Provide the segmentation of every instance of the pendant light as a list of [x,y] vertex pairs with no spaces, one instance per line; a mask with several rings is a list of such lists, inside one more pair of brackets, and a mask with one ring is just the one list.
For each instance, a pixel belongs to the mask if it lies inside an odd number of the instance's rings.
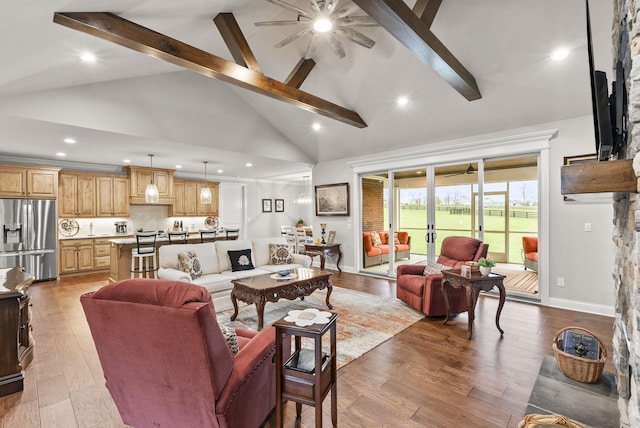
[[[151,180],[147,186],[145,192],[145,203],[159,203],[159,194],[157,186],[154,183],[153,175],[153,171],[150,172]],[[153,167],[153,154],[147,154],[150,158],[150,163],[152,169]]]
[[211,204],[212,202],[212,194],[210,189],[208,185],[207,176],[207,161],[203,161],[205,168],[205,186],[201,189],[200,198],[200,203],[204,205],[205,204]]

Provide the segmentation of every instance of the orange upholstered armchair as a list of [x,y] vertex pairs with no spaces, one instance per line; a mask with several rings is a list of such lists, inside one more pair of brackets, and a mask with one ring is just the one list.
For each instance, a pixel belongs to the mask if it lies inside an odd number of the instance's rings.
[[524,260],[524,266],[525,270],[528,268],[536,272],[538,271],[538,240],[537,236],[523,236],[522,241]]
[[[270,325],[259,332],[236,329],[238,352],[234,355],[218,323],[210,293],[204,287],[177,281],[147,279],[130,279],[110,284],[95,292],[83,295],[81,301],[95,344],[108,389],[125,424],[137,427],[258,427],[275,406],[275,330]],[[234,343],[232,331],[225,333]]]
[[[398,298],[428,316],[446,316],[445,306],[441,288],[441,282],[443,275],[439,273],[424,275],[425,265],[399,265],[397,271],[396,294]],[[467,261],[476,261],[482,257],[486,257],[488,250],[488,244],[471,237],[452,236],[444,239],[442,243],[441,250],[437,263],[454,268],[459,268]],[[467,312],[466,294],[464,288],[455,289],[451,288],[447,292],[451,313]]]

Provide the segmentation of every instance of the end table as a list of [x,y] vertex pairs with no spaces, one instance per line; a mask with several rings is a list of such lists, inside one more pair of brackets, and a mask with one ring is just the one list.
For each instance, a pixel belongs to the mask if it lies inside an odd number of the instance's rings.
[[[333,313],[327,324],[318,324],[302,327],[286,321],[282,318],[273,324],[276,330],[276,351],[275,355],[276,377],[276,427],[281,428],[283,424],[283,400],[290,400],[296,402],[296,417],[300,419],[302,403],[315,407],[315,428],[322,428],[322,403],[328,392],[331,391],[331,417],[333,427],[337,426],[337,393],[336,370],[336,320],[339,314]],[[284,334],[294,335],[295,343],[295,348],[289,361],[302,351],[301,337],[313,338],[314,342],[314,347],[313,351],[315,359],[314,370],[301,371],[287,366],[282,357],[283,353],[282,347]],[[322,337],[328,330],[330,334],[330,354],[323,357],[322,346]]]

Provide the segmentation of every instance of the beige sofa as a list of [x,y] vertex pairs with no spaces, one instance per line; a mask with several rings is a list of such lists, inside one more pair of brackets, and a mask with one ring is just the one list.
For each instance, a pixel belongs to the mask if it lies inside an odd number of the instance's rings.
[[[277,272],[277,271],[299,267],[311,267],[311,258],[305,255],[293,254],[294,263],[285,265],[269,265],[270,257],[269,243],[287,245],[286,239],[282,237],[249,240],[226,240],[204,243],[166,245],[159,247],[159,261],[158,278],[195,283],[204,287],[211,293],[217,311],[225,310],[232,307],[230,295],[233,286],[231,281],[235,279]],[[189,274],[178,269],[178,254],[189,250],[194,251],[200,263],[202,271],[202,276],[193,280]],[[251,249],[251,258],[254,269],[233,272],[227,250],[244,250]]]

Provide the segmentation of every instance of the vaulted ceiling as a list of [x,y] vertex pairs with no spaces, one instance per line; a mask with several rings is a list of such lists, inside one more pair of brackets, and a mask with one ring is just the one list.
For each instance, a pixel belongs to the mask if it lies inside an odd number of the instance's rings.
[[[264,0],[116,0],[52,0],[33,2],[5,0],[0,20],[3,60],[0,69],[0,155],[17,157],[59,160],[55,152],[66,152],[65,161],[104,164],[119,168],[125,158],[138,165],[148,165],[147,153],[155,153],[154,166],[173,168],[179,163],[185,172],[202,173],[202,160],[208,160],[210,173],[251,178],[273,178],[304,174],[315,163],[523,127],[590,114],[590,105],[584,0],[443,0],[430,29],[476,79],[482,98],[470,102],[383,27],[364,27],[357,29],[377,43],[370,50],[344,39],[345,58],[339,59],[328,44],[319,43],[313,57],[316,64],[299,89],[358,113],[368,126],[361,129],[243,89],[54,23],[54,12],[110,12],[225,59],[235,61],[212,20],[219,12],[233,13],[264,75],[283,82],[307,50],[309,39],[303,37],[279,49],[273,46],[292,33],[290,27],[255,27],[254,22],[295,19],[294,13]],[[611,34],[612,6],[609,0],[590,0],[596,67],[611,74]],[[570,48],[570,56],[563,62],[552,62],[549,54],[559,46]],[[81,63],[79,55],[92,50],[98,58],[94,64]],[[395,104],[400,95],[410,99],[404,108]],[[309,0],[287,0],[306,8]],[[78,143],[68,146],[62,140],[72,136]],[[311,128],[315,121],[322,126],[317,132]]]

